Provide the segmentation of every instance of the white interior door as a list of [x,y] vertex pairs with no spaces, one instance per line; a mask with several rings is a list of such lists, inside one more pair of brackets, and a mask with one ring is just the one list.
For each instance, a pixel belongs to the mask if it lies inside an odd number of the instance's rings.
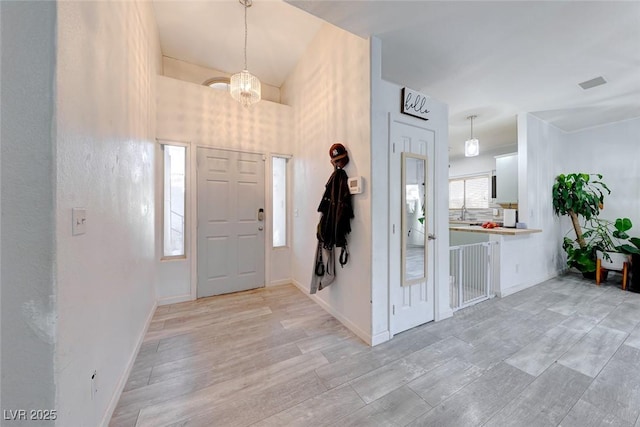
[[197,200],[198,230],[197,273],[198,277],[197,296],[202,297],[240,291],[265,286],[265,230],[264,209],[265,205],[264,160],[263,155],[205,148],[198,148],[197,159]]
[[[435,132],[429,129],[391,120],[389,164],[390,178],[390,218],[391,226],[389,243],[390,247],[389,283],[390,289],[390,329],[392,335],[433,320],[435,311],[434,264],[435,257],[433,240],[426,239],[426,277],[422,280],[403,280],[402,255],[406,250],[403,246],[403,232],[409,232],[408,228],[403,231],[402,208],[403,199],[402,160],[402,152],[418,154],[425,157],[427,163],[424,186],[425,216],[425,225],[424,236],[434,232],[434,172]],[[404,240],[408,242],[415,238],[415,234]]]

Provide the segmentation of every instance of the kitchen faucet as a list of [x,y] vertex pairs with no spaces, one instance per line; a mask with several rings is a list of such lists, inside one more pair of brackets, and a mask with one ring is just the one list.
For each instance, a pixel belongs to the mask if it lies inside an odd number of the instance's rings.
[[465,205],[463,204],[461,208],[461,211],[460,220],[463,221],[465,220],[466,215],[465,215],[467,212]]

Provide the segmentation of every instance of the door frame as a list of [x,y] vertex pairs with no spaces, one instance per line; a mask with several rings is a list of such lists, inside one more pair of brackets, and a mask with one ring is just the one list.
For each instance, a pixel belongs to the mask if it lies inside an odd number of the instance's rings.
[[265,233],[264,262],[264,270],[265,274],[264,281],[264,287],[268,286],[267,279],[270,275],[271,254],[269,249],[271,245],[271,226],[269,222],[271,215],[271,193],[270,189],[271,179],[271,162],[266,161],[272,157],[262,152],[229,148],[224,148],[202,144],[193,144],[195,153],[191,157],[191,165],[190,179],[193,184],[193,188],[188,201],[191,209],[191,222],[192,226],[189,233],[190,237],[190,247],[191,259],[190,268],[191,300],[197,300],[197,285],[198,281],[197,266],[198,254],[197,249],[198,227],[198,214],[197,205],[198,201],[197,174],[198,163],[197,165],[198,150],[201,148],[234,152],[261,155],[265,164],[264,171],[265,175],[264,179],[265,187],[265,213],[266,219],[264,223],[267,233]]
[[[388,118],[388,157],[389,161],[388,168],[388,200],[391,201],[392,182],[390,161],[392,157],[393,144],[391,139],[392,133],[392,127],[394,123],[415,127],[426,131],[435,133],[434,143],[433,164],[433,169],[430,177],[433,181],[434,189],[439,188],[438,169],[437,164],[439,160],[438,153],[438,144],[442,142],[442,136],[438,134],[440,130],[438,126],[430,127],[426,127],[424,124],[395,113],[389,113]],[[434,269],[434,293],[433,297],[434,311],[434,321],[440,320],[442,315],[440,311],[440,289],[441,284],[439,278],[442,266],[439,261],[442,257],[440,245],[436,239],[433,246]],[[394,322],[393,307],[394,303],[392,287],[391,266],[391,257],[388,258],[387,275],[388,327],[389,339],[394,338]],[[435,234],[439,232],[440,209],[437,194],[434,194],[433,202],[434,222],[434,229],[431,233]],[[387,253],[390,254],[392,240],[395,236],[392,229],[391,214],[391,204],[389,203],[387,215],[389,219],[388,230],[388,244]],[[402,230],[396,235],[400,237]],[[448,245],[448,235],[446,239]],[[448,261],[446,265],[448,270]],[[401,229],[401,225],[397,228]]]

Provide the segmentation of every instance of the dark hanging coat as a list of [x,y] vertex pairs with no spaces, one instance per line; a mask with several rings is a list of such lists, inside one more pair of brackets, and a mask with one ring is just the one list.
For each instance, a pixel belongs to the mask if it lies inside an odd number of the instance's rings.
[[346,237],[351,232],[350,221],[354,216],[348,184],[348,177],[344,169],[336,168],[326,184],[325,192],[317,210],[323,215],[318,225],[317,236],[323,247],[328,250],[332,250],[334,246],[345,248],[347,244]]
[[337,167],[327,182],[323,197],[317,210],[322,214],[317,227],[317,234],[318,244],[310,290],[311,295],[328,286],[334,281],[336,276],[334,246],[341,247],[340,263],[343,267],[348,261],[347,236],[351,230],[350,221],[354,216],[348,184],[348,177],[343,169]]

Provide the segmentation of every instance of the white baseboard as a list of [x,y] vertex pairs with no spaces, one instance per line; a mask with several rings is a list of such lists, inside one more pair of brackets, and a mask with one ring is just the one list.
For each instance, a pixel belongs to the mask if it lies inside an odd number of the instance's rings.
[[292,283],[292,279],[288,278],[289,279],[284,279],[272,281],[271,282],[266,284],[265,287],[271,287],[285,285],[290,284]]
[[539,284],[551,279],[560,275],[559,271],[550,274],[544,277],[508,288],[503,291],[496,292],[496,295],[501,298],[508,296],[523,290]]
[[439,312],[437,317],[434,319],[435,321],[436,322],[449,318],[453,316],[454,312],[451,308],[448,308],[448,310]]
[[371,342],[371,346],[375,346],[390,340],[391,338],[390,333],[391,332],[387,330],[372,336]]
[[157,305],[160,306],[172,304],[185,302],[189,301],[193,301],[195,299],[190,295],[192,294],[184,294],[186,295],[181,295],[170,297],[168,297],[162,298],[157,301]]
[[373,341],[372,336],[361,329],[348,319],[336,311],[323,300],[316,295],[309,294],[309,288],[302,285],[295,280],[290,281],[310,298],[326,311],[334,317],[371,347]]
[[118,382],[109,404],[99,425],[103,427],[107,427],[114,412],[135,362],[137,356],[156,310],[158,303],[155,301],[148,315],[142,332],[139,337],[135,348],[131,355],[125,371],[121,376]]

